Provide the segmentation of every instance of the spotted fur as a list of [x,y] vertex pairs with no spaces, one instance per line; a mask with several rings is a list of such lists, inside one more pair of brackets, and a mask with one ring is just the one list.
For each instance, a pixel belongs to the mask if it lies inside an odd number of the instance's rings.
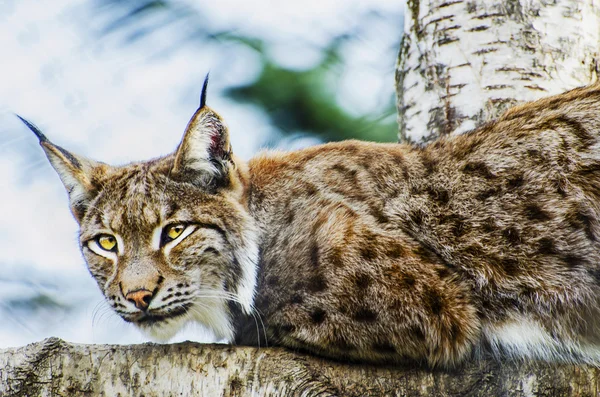
[[[327,144],[293,152],[264,152],[246,163],[231,155],[228,133],[219,116],[204,105],[195,114],[177,151],[170,156],[117,168],[75,156],[43,139],[41,143],[70,193],[72,209],[81,226],[81,246],[90,270],[110,303],[122,317],[161,339],[171,337],[186,321],[199,321],[235,344],[281,345],[337,359],[383,363],[416,361],[432,365],[452,366],[479,352],[562,361],[600,363],[600,87],[595,85],[511,109],[500,119],[461,136],[443,138],[425,147],[352,141]],[[115,235],[120,249],[103,256],[95,252],[94,238],[103,233]],[[167,225],[180,222],[191,228],[184,237],[162,245],[160,237]],[[143,311],[127,300],[128,292],[142,290],[152,292],[151,304]]]

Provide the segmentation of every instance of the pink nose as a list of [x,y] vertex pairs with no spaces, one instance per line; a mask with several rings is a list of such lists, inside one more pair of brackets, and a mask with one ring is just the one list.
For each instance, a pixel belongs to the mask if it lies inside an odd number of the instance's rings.
[[140,290],[133,291],[126,294],[125,298],[129,301],[135,304],[136,307],[141,310],[146,310],[148,307],[153,297],[153,293],[151,291],[143,289],[138,289]]

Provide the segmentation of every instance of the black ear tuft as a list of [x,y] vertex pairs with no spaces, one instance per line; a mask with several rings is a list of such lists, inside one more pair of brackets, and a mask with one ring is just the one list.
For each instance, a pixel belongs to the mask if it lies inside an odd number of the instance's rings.
[[46,137],[40,130],[37,126],[26,119],[17,114],[14,114],[38,137],[38,138],[40,142],[47,142],[48,140]]
[[201,94],[200,105],[199,109],[201,109],[205,107],[206,103],[207,90],[209,78],[209,73],[207,73],[207,74],[204,81],[202,90]]

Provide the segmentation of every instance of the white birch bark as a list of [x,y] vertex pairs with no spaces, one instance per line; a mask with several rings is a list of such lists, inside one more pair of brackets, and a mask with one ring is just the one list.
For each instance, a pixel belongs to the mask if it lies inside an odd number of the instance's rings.
[[127,346],[70,344],[54,338],[20,348],[0,350],[0,397],[29,396],[142,396],[146,397],[191,396],[217,397],[222,396],[338,396],[342,397],[393,396],[464,396],[483,397],[508,395],[513,396],[595,396],[600,388],[600,370],[596,368],[526,363],[473,362],[455,371],[433,371],[412,367],[392,367],[344,364],[305,355],[278,348],[264,349],[188,343],[169,345],[148,344]]
[[596,81],[598,68],[597,62],[600,46],[600,3],[592,0],[408,0],[405,17],[405,31],[396,74],[399,116],[399,141],[423,143],[441,135],[465,132],[497,116],[515,103],[533,100]]

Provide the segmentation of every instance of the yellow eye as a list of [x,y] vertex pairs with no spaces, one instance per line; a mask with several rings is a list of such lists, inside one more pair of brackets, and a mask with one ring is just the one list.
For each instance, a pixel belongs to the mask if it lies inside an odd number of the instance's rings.
[[180,236],[183,232],[185,230],[185,226],[182,224],[175,224],[177,225],[172,225],[167,227],[166,230],[166,235],[169,239],[173,240]]
[[116,245],[117,243],[115,237],[110,235],[101,235],[96,238],[96,240],[99,246],[103,249],[107,251],[115,251],[116,249]]

